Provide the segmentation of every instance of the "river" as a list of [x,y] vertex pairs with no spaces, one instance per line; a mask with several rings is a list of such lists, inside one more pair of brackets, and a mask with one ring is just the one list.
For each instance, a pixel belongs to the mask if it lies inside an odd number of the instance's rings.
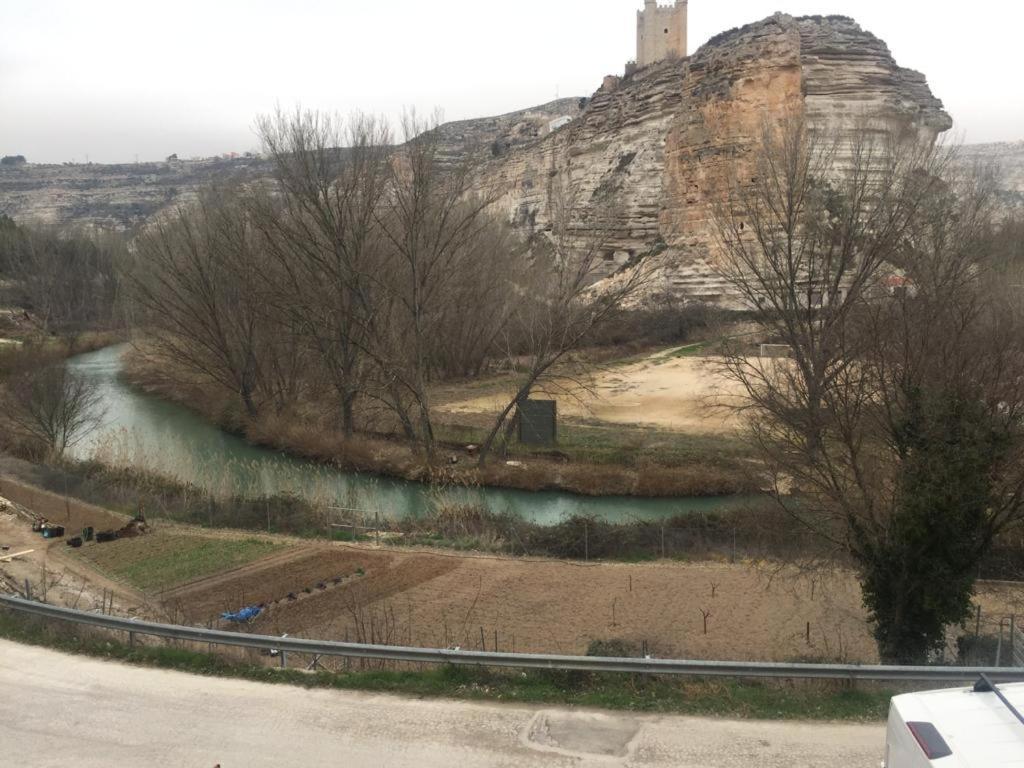
[[655,520],[682,513],[719,510],[745,503],[746,499],[712,497],[653,499],[629,497],[588,497],[562,492],[534,492],[493,488],[436,490],[420,483],[342,471],[255,445],[219,429],[186,408],[146,394],[121,382],[123,345],[74,357],[68,361],[69,368],[97,382],[101,396],[102,423],[72,449],[72,457],[140,467],[196,485],[215,493],[255,497],[284,493],[296,494],[317,503],[368,512],[388,519],[422,514],[443,495],[445,499],[480,503],[495,512],[507,511],[534,522],[551,526],[572,515],[585,514],[620,523],[636,519]]

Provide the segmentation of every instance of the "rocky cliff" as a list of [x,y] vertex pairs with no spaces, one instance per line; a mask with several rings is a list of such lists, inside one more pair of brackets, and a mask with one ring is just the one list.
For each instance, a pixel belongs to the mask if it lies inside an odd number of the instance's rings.
[[726,291],[709,264],[711,239],[710,217],[716,179],[753,150],[765,115],[801,111],[816,125],[834,134],[866,121],[892,134],[916,133],[933,139],[953,124],[929,89],[923,75],[897,66],[886,44],[846,17],[775,17],[717,36],[688,59],[658,63],[621,78],[609,78],[572,123],[537,141],[512,148],[507,155],[491,161],[479,175],[480,188],[499,196],[501,209],[525,232],[547,228],[562,179],[568,178],[574,197],[590,204],[573,207],[572,232],[579,240],[601,236],[609,273],[628,262],[630,258],[664,244],[672,266],[666,279],[673,289],[706,301],[723,301]]
[[[0,213],[19,220],[35,220],[128,229],[145,221],[164,208],[194,199],[199,188],[210,183],[261,178],[271,175],[271,166],[257,156],[129,164],[85,164],[0,166]],[[550,133],[553,122],[577,117],[587,102],[586,98],[573,97],[499,116],[447,123],[436,129],[442,161],[456,162],[471,154],[484,159],[499,157],[518,147],[542,139]]]
[[[885,43],[846,17],[775,17],[719,35],[687,59],[659,63],[620,77],[608,77],[591,99],[569,99],[497,117],[450,123],[439,128],[443,156],[455,160],[472,153],[483,161],[475,181],[480,189],[496,196],[498,209],[525,234],[548,228],[562,178],[570,178],[574,201],[571,232],[581,241],[599,237],[609,273],[652,249],[666,250],[671,266],[666,276],[668,287],[687,295],[711,301],[722,301],[727,292],[712,267],[710,215],[716,188],[726,171],[753,151],[764,115],[799,110],[832,135],[865,120],[893,134],[912,132],[932,138],[951,128],[951,120],[921,74],[898,66]],[[194,194],[199,185],[231,177],[253,178],[270,172],[258,158],[123,166],[28,166],[0,171],[0,211],[19,218],[36,217],[127,226],[140,222],[161,208]],[[964,154],[1003,161],[1008,199],[1024,200],[1024,143],[966,148]]]
[[20,221],[39,220],[65,225],[92,225],[107,228],[128,229],[143,222],[165,207],[193,199],[200,187],[215,182],[254,178],[269,175],[271,167],[258,159],[250,158],[173,161],[168,162],[112,165],[90,164],[45,165],[29,164],[8,168],[0,167],[0,212]]
[[964,146],[959,150],[963,162],[968,166],[994,167],[997,174],[997,183],[1001,200],[1005,208],[1011,213],[1024,214],[1024,141],[971,145]]

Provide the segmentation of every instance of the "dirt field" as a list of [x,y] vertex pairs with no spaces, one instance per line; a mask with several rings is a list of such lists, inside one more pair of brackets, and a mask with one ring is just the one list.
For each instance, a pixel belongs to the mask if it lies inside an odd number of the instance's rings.
[[[36,548],[36,552],[21,561],[0,565],[0,574],[11,588],[29,578],[37,591],[42,579],[60,580],[51,586],[49,601],[94,611],[103,592],[116,593],[118,614],[218,625],[220,612],[266,603],[267,611],[245,631],[350,641],[527,652],[582,654],[593,640],[624,639],[662,657],[752,660],[834,660],[871,663],[877,659],[854,576],[844,571],[809,577],[763,565],[715,563],[593,564],[514,559],[314,542],[267,536],[276,546],[269,555],[148,596],[90,569],[88,559],[67,549],[61,541],[46,545],[21,517],[0,513],[0,543],[13,549]],[[996,631],[1000,617],[1024,613],[1024,584],[980,584],[984,631]],[[163,524],[158,536],[250,540],[251,535],[229,531],[209,532]],[[135,538],[104,551],[112,556],[120,553],[129,565],[154,542]],[[71,518],[76,526],[88,519],[96,512],[72,507]]]
[[[665,563],[651,565],[581,564],[378,550],[348,546],[315,546],[289,551],[211,579],[184,586],[162,596],[197,622],[207,622],[224,610],[265,602],[270,607],[251,629],[256,632],[359,641],[398,643],[435,647],[481,648],[481,630],[486,648],[511,651],[581,654],[591,641],[619,638],[646,645],[656,655],[702,658],[781,660],[805,657],[873,661],[874,647],[864,621],[857,585],[848,574],[831,575],[815,582],[746,565]],[[708,611],[708,634],[704,635],[704,611]],[[811,622],[811,643],[807,642],[807,622]]]
[[[735,391],[735,387],[714,370],[714,361],[698,357],[677,357],[665,352],[659,352],[639,362],[614,368],[599,374],[595,380],[592,394],[583,396],[581,400],[559,398],[560,415],[574,418],[587,418],[615,424],[645,425],[703,434],[726,434],[738,431],[740,423],[734,414],[721,407]],[[498,412],[505,404],[503,394],[491,393],[483,396],[449,403],[441,408],[446,412],[459,415]]]
[[[23,591],[26,580],[30,583],[33,596],[46,598],[47,602],[87,610],[99,610],[106,601],[114,599],[114,611],[120,615],[155,617],[145,596],[128,586],[98,573],[69,550],[64,539],[48,541],[32,531],[30,520],[9,508],[0,512],[0,548],[7,547],[0,554],[9,555],[32,550],[29,554],[12,562],[0,563],[0,585],[19,593]],[[88,524],[101,531],[123,526],[127,518],[110,512],[73,501],[66,505],[60,497],[3,480],[2,492],[18,505],[32,504],[32,510],[43,512],[54,523],[66,526],[69,531],[76,532]]]

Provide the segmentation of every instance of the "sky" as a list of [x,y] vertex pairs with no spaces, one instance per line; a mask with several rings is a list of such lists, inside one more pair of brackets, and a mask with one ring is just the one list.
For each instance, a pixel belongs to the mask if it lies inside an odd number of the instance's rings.
[[[253,120],[280,104],[348,113],[358,110],[395,119],[406,106],[428,114],[439,108],[448,120],[487,116],[545,103],[559,96],[587,96],[597,90],[605,74],[621,74],[626,61],[635,57],[635,15],[643,0],[360,0],[0,0],[0,155],[23,154],[32,162],[130,162],[258,150]],[[774,14],[847,14],[888,42],[899,65],[922,70],[956,122],[955,139],[970,142],[1024,140],[1024,86],[1020,79],[1024,5],[1006,0],[908,2],[899,0],[690,0],[690,51],[718,33]]]

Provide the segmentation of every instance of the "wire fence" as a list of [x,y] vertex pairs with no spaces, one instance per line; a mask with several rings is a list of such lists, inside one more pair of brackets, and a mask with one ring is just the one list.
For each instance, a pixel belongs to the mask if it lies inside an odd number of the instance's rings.
[[280,654],[285,667],[288,653],[305,654],[316,660],[322,657],[337,657],[464,666],[700,677],[757,678],[942,683],[974,681],[984,675],[997,682],[1024,681],[1024,669],[981,667],[913,667],[903,666],[728,662],[642,658],[613,658],[520,654],[359,644],[254,635],[175,625],[167,625],[84,612],[0,594],[0,607],[45,619],[71,623],[127,633],[131,644],[138,634],[190,642],[265,650]]

